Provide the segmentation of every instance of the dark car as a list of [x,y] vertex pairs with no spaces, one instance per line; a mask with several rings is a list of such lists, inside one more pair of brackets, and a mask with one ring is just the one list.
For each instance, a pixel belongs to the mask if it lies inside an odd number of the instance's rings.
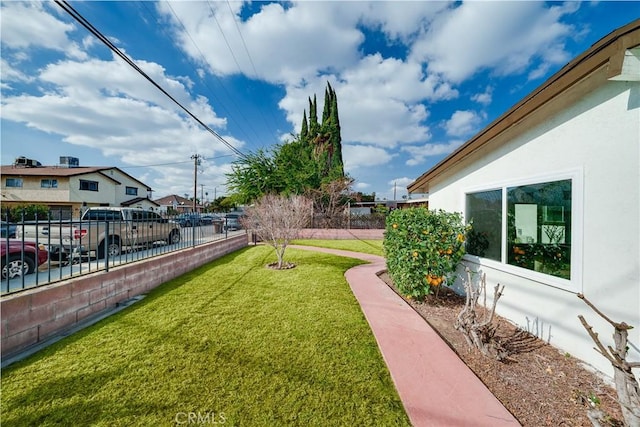
[[48,253],[44,245],[31,242],[14,239],[0,239],[1,273],[2,279],[12,278],[35,272],[37,267],[46,262],[48,258]]
[[196,213],[182,213],[173,219],[183,227],[188,227],[197,226],[201,225],[202,221],[200,214]]
[[17,225],[15,224],[4,221],[0,221],[0,237],[7,238],[7,237],[12,238],[16,237],[16,231]]

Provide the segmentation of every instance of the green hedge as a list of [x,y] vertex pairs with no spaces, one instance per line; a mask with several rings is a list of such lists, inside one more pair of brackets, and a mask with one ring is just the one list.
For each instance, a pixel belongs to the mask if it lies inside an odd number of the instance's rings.
[[397,288],[406,296],[419,299],[430,293],[436,287],[453,283],[457,266],[465,252],[464,243],[466,230],[461,214],[442,211],[430,211],[424,208],[395,209],[387,218],[383,245],[389,274]]

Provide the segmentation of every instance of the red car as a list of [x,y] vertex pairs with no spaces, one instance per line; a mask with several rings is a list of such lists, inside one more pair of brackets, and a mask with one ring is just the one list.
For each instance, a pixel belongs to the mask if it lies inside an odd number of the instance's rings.
[[12,278],[26,274],[34,273],[37,267],[46,262],[48,258],[48,252],[42,244],[37,245],[33,242],[22,241],[15,239],[0,239],[0,247],[2,279]]

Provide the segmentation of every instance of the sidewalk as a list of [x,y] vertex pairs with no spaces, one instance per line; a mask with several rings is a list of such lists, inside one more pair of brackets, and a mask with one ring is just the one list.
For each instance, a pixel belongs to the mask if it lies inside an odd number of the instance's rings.
[[345,276],[371,328],[406,411],[414,427],[428,426],[433,427],[482,426],[495,427],[520,425],[516,419],[500,402],[431,327],[428,323],[378,277],[377,273],[386,269],[384,258],[374,255],[307,246],[290,246],[301,249],[312,250],[361,259],[370,262],[347,270]]

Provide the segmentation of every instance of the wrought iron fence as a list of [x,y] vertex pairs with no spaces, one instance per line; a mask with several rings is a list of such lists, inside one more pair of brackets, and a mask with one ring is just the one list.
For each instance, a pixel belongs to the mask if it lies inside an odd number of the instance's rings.
[[232,223],[224,218],[180,215],[173,217],[150,217],[136,214],[131,221],[120,218],[102,218],[94,220],[73,220],[53,219],[10,222],[8,214],[4,212],[0,238],[2,269],[0,290],[3,295],[64,280],[81,275],[109,269],[115,266],[139,261],[163,254],[221,239],[240,233],[246,233],[237,222]]
[[350,229],[381,229],[385,228],[386,215],[381,213],[361,214],[352,214],[351,215],[345,214],[336,215],[331,217],[315,214],[312,219],[310,226],[310,228]]

